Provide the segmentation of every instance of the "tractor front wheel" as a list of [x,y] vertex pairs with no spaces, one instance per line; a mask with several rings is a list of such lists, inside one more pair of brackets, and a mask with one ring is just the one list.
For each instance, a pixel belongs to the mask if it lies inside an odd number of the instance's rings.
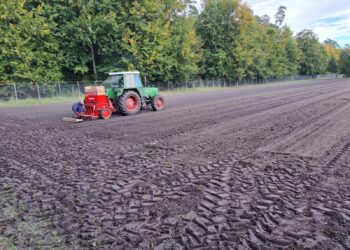
[[165,102],[164,97],[160,96],[155,96],[157,97],[152,98],[152,103],[151,101],[152,109],[155,111],[160,111],[164,109],[165,107]]
[[109,119],[111,117],[112,113],[110,109],[106,108],[105,108],[101,110],[100,115],[102,119]]
[[136,92],[132,91],[128,91],[124,93],[124,94],[120,99],[119,107],[120,111],[123,115],[131,115],[135,114],[139,112],[141,108],[141,100],[139,96]]

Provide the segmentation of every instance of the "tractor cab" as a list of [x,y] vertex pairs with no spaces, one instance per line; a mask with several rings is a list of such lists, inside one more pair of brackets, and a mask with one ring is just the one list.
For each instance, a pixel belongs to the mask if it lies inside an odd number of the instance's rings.
[[109,77],[104,81],[104,85],[109,85],[114,88],[124,88],[128,89],[137,88],[143,88],[142,83],[140,75],[140,72],[136,71],[132,71],[128,72],[115,72],[109,73]]

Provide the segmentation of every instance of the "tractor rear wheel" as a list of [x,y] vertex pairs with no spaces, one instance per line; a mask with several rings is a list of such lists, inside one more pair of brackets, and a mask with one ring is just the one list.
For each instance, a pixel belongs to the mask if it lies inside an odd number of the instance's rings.
[[152,103],[151,101],[152,109],[155,111],[160,111],[164,109],[165,107],[165,102],[164,97],[160,96],[155,96],[157,97],[152,98]]
[[110,109],[106,108],[105,108],[101,110],[100,115],[102,119],[109,119],[111,117],[112,113]]
[[119,102],[119,106],[120,112],[124,115],[131,115],[135,114],[139,112],[141,108],[141,100],[139,96],[136,92],[132,91],[128,91],[124,93],[124,95],[120,98]]

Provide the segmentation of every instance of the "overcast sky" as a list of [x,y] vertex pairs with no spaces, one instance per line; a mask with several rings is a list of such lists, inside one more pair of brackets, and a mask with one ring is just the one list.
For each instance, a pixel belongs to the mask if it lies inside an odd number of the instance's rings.
[[274,14],[276,13],[279,6],[283,5],[287,7],[286,18],[285,20],[286,24],[292,28],[295,33],[304,29],[313,29],[318,34],[321,41],[323,41],[328,38],[335,40],[342,46],[346,44],[350,44],[350,0],[243,0],[243,2],[247,2],[254,11],[255,14],[260,16],[266,14],[270,16],[272,22],[274,19]]

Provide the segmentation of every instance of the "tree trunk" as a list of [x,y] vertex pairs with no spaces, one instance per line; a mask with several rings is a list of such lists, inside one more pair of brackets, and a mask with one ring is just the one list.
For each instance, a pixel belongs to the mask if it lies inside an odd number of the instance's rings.
[[93,67],[93,69],[95,80],[97,79],[97,73],[96,66],[95,57],[94,52],[95,54],[93,45],[92,43],[90,47],[91,51],[91,55]]

